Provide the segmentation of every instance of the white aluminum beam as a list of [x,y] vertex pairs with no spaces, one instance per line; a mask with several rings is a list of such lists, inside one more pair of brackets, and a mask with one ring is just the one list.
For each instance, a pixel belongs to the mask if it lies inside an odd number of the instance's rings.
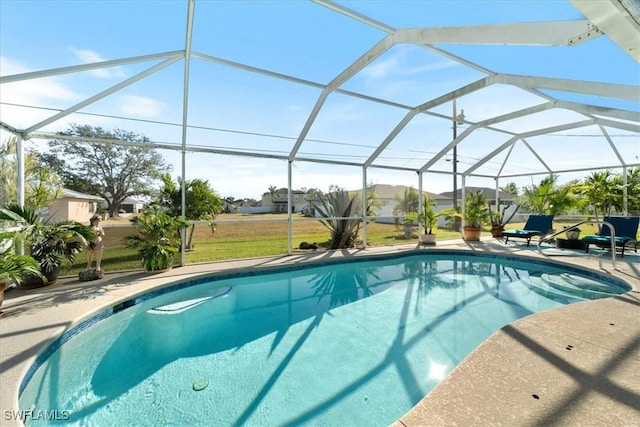
[[396,126],[387,136],[373,153],[369,157],[364,163],[364,167],[369,167],[372,163],[388,145],[401,131],[413,118],[419,112],[414,109],[406,114],[400,121]]
[[572,21],[557,21],[480,25],[397,29],[397,41],[407,43],[489,45],[524,45],[547,46],[565,46],[574,45],[578,42],[583,42],[603,34],[587,20],[574,20]]
[[337,76],[324,88],[298,137],[290,153],[289,158],[290,162],[294,160],[304,140],[316,118],[319,112],[331,91],[336,89],[347,80],[385,52],[395,43],[392,35],[388,35],[350,65],[342,72]]
[[619,129],[637,133],[640,133],[640,125],[633,124],[624,122],[620,122],[611,120],[596,118],[596,123],[605,126]]
[[142,79],[147,76],[156,72],[176,62],[182,58],[180,57],[172,57],[152,67],[125,80],[120,83],[105,90],[49,118],[26,129],[23,133],[26,135],[60,119],[113,93]]
[[462,173],[462,176],[467,176],[477,169],[485,163],[494,158],[494,157],[505,149],[511,146],[517,142],[521,138],[518,136],[514,136],[509,138],[506,142],[499,146],[480,160],[475,164]]
[[[191,51],[193,28],[193,20],[195,8],[195,0],[189,0],[188,3],[186,32],[185,37],[184,63],[183,80],[183,107],[181,141],[182,150],[181,151],[181,177],[182,181],[181,190],[181,215],[184,220],[186,217],[186,150],[187,137],[188,111],[189,101],[188,103]],[[181,267],[186,264],[185,252],[186,230],[183,226],[180,231],[181,235]]]
[[498,154],[514,142],[517,138],[523,139],[527,137],[553,133],[587,126],[595,124],[595,120],[589,120],[570,123],[536,130],[520,134],[512,138],[497,148],[477,162],[463,173],[463,175],[469,175]]
[[548,173],[552,173],[553,172],[551,168],[548,165],[541,157],[537,152],[537,151],[533,149],[529,143],[524,139],[522,139],[523,143],[538,160],[544,167],[547,171]]
[[542,89],[583,94],[610,98],[614,98],[632,101],[637,101],[640,97],[640,87],[636,86],[575,80],[555,78],[527,76],[504,74],[499,74],[494,77],[495,83],[509,84],[524,88]]
[[624,110],[606,107],[592,105],[572,102],[564,101],[557,101],[556,104],[557,108],[562,108],[589,115],[594,114],[619,119],[631,121],[640,122],[640,112],[628,110]]
[[[596,170],[611,170],[620,169],[623,167],[617,164],[615,165],[611,165],[591,166],[582,168],[568,169],[557,169],[551,172],[559,174],[565,173],[582,172],[588,172]],[[516,174],[512,174],[502,175],[501,178],[513,178],[526,177],[540,175],[549,175],[549,171],[539,172],[531,172]],[[629,164],[626,166],[630,168],[635,167],[640,167],[640,163],[635,163],[633,164]],[[489,178],[494,178],[494,176],[482,175],[476,175],[472,175],[473,176]]]
[[626,166],[626,163],[615,145],[610,136],[606,130],[602,125],[598,125],[603,135],[622,166]]
[[160,53],[155,54],[112,60],[93,63],[58,68],[46,70],[4,76],[0,76],[0,84],[54,76],[58,75],[85,71],[123,65],[140,62],[145,62],[160,59],[182,57],[185,53],[182,51],[174,51],[170,52]]
[[451,149],[469,135],[473,130],[480,128],[488,128],[490,125],[528,115],[547,110],[553,108],[555,104],[554,102],[547,102],[538,105],[491,118],[476,123],[465,131],[436,155],[422,167],[420,169],[420,173],[424,172],[436,162]]
[[456,145],[479,127],[479,126],[475,124],[464,130],[462,134],[458,135],[452,142],[447,145],[437,153],[421,168],[419,170],[420,173],[424,173],[443,156],[449,152]]
[[640,26],[637,21],[622,4],[620,0],[570,0],[571,4],[604,33],[625,52],[633,58],[636,62],[640,62]]
[[389,34],[394,32],[396,30],[388,25],[348,8],[329,0],[313,0],[314,2],[330,9],[334,11],[349,17],[365,24],[371,26]]

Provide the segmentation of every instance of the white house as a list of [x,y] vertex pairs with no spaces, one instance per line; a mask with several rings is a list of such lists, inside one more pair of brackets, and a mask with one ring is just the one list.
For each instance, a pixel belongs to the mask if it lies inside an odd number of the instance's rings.
[[89,223],[90,218],[95,215],[101,202],[104,203],[104,199],[100,197],[67,189],[62,189],[62,197],[55,200],[51,206],[42,210],[40,214],[45,220],[52,221],[74,220],[83,223]]
[[[288,188],[281,188],[274,191],[273,195],[269,192],[264,193],[262,196],[261,204],[264,209],[269,209],[269,212],[278,213],[287,213],[288,199]],[[299,190],[292,190],[292,213],[300,212],[308,206],[307,197],[307,193]]]

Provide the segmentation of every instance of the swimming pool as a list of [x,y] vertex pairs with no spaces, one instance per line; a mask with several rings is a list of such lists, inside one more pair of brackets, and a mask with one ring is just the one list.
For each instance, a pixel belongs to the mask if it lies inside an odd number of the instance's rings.
[[229,274],[182,283],[127,301],[82,323],[55,342],[38,359],[22,383],[19,409],[68,411],[56,421],[34,420],[31,425],[82,423],[101,425],[258,425],[306,424],[311,425],[387,425],[409,410],[472,350],[499,328],[522,316],[573,302],[628,292],[625,284],[609,279],[597,281],[595,275],[533,261],[524,262],[514,258],[440,253],[431,255],[411,253],[316,266],[296,267],[264,273]]

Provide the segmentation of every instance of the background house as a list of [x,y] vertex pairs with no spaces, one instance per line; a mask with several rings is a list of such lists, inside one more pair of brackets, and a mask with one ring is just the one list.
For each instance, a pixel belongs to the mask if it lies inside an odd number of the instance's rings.
[[[385,223],[396,223],[396,218],[398,215],[394,214],[400,200],[404,198],[406,191],[411,187],[402,185],[375,184],[370,186],[368,190],[376,195],[380,206],[373,209],[377,215],[376,222]],[[440,211],[451,204],[450,199],[445,196],[425,191],[422,193],[436,202],[435,210]]]
[[91,217],[96,214],[99,207],[105,201],[101,197],[83,193],[67,189],[62,189],[62,197],[55,200],[51,206],[40,211],[40,216],[49,221],[55,221],[72,220],[88,224]]
[[[261,204],[263,208],[268,209],[268,212],[279,213],[287,213],[288,199],[288,188],[281,188],[274,191],[273,195],[269,192],[264,193],[262,196]],[[292,190],[292,203],[293,213],[300,212],[308,206],[307,195],[305,192],[298,190]]]
[[145,206],[144,202],[131,198],[126,198],[120,205],[119,209],[120,213],[138,213],[142,212]]

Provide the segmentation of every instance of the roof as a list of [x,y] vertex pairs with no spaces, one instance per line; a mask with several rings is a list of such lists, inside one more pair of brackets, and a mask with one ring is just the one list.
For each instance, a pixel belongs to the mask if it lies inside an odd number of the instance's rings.
[[[403,197],[406,190],[412,187],[409,186],[399,185],[374,184],[368,187],[368,191],[375,193],[380,199],[394,199],[397,197]],[[435,200],[440,200],[451,199],[442,195],[429,192],[423,190],[423,194],[427,195],[430,199]],[[416,191],[418,190],[414,188]]]
[[[467,186],[465,189],[466,194],[473,193],[481,191],[486,195],[488,200],[495,200],[496,190],[491,188]],[[517,196],[500,190],[499,189],[498,196],[501,201],[511,201],[515,200]],[[450,199],[454,198],[453,197],[453,192],[445,192],[440,194]],[[457,189],[456,194],[459,201],[462,196],[462,189]]]
[[80,192],[64,188],[62,190],[62,197],[65,198],[70,198],[88,200],[99,201],[103,201],[105,200],[101,197]]
[[[188,158],[190,174],[212,173],[210,156],[262,159],[268,169],[277,161],[283,176],[289,163],[443,175],[452,174],[452,160],[458,164],[458,174],[470,179],[500,179],[640,166],[640,29],[637,2],[626,0],[579,0],[546,2],[544,8],[531,1],[415,2],[256,2],[249,8],[241,2],[187,0],[179,2],[79,2],[65,3],[65,13],[75,24],[116,28],[123,26],[145,32],[149,44],[118,43],[111,32],[68,30],[62,24],[51,40],[48,15],[63,3],[55,1],[31,3],[23,10],[20,2],[3,2],[1,51],[36,70],[2,66],[2,129],[28,138],[48,140],[66,123],[109,118],[109,125],[144,132],[154,147],[197,154]],[[23,94],[3,88],[38,83],[55,83],[65,79],[75,90],[72,95],[26,101]],[[81,39],[84,44],[101,46],[111,59],[85,55],[79,65],[67,51]],[[52,41],[59,55],[51,59],[52,49],[26,49],[26,36]],[[153,101],[154,109],[129,107],[135,101]],[[311,166],[293,170],[296,175],[312,176]],[[32,23],[28,36],[22,30],[26,19]],[[165,17],[161,26],[149,14]],[[570,160],[557,154],[560,149],[571,154]],[[206,166],[192,166],[207,157]]]

